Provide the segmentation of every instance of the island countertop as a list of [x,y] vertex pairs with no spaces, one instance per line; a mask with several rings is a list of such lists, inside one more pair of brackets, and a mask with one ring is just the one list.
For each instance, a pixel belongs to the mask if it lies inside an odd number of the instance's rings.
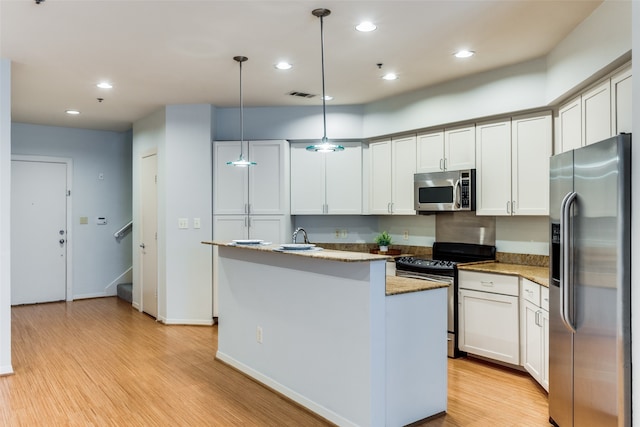
[[477,263],[469,263],[457,265],[459,270],[463,270],[511,275],[516,275],[528,279],[545,287],[549,287],[549,267],[532,266],[494,262],[479,262]]
[[290,255],[321,259],[342,262],[356,262],[385,261],[391,257],[384,255],[373,254],[362,252],[352,252],[326,249],[318,248],[314,250],[280,250],[280,244],[264,244],[236,245],[230,242],[212,241],[203,241],[200,243],[211,245],[236,248],[243,250],[265,251],[266,252],[280,253],[284,255]]

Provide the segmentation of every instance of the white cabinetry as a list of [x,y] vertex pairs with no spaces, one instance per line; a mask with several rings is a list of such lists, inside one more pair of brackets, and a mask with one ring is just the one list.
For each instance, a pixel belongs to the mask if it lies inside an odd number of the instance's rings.
[[[521,351],[522,365],[532,376],[537,381],[548,391],[549,331],[548,294],[548,288],[543,287],[526,279],[521,279],[521,301],[522,305],[521,314]],[[542,306],[546,304],[546,308]]]
[[519,290],[518,277],[513,276],[464,271],[459,271],[459,347],[463,351],[519,366],[520,359],[519,326]]
[[557,141],[553,152],[558,153],[564,152],[603,140],[623,132],[628,133],[632,131],[631,107],[632,81],[632,71],[631,66],[626,66],[560,107],[558,111],[557,124]]
[[229,161],[237,159],[240,152],[240,141],[215,141],[214,146],[214,218],[214,230],[213,235],[215,240],[252,239],[261,239],[275,242],[289,242],[291,224],[289,212],[289,146],[287,141],[252,141],[244,143],[243,150],[245,157],[258,164],[250,167],[236,167],[225,164]]
[[476,128],[476,163],[477,167],[476,178],[477,215],[507,216],[514,215],[548,215],[549,159],[551,155],[552,139],[551,114],[539,114],[520,116],[507,120],[478,124]]
[[418,135],[417,140],[417,173],[456,170],[471,169],[475,168],[475,127],[473,125],[433,132]]
[[627,67],[611,77],[612,113],[612,134],[617,135],[621,133],[632,133],[632,72],[631,67]]
[[369,186],[370,214],[398,214],[411,215],[415,214],[413,198],[413,183],[416,170],[416,137],[412,135],[407,137],[373,142],[369,145],[370,175]]
[[331,214],[341,215],[352,214],[358,215],[362,213],[362,144],[358,142],[341,143],[345,149],[340,152],[324,153],[312,152],[306,150],[307,143],[291,143],[291,213],[295,215],[308,215]]
[[582,118],[583,140],[582,145],[588,145],[608,138],[612,135],[611,128],[611,100],[610,79],[606,80],[582,95]]

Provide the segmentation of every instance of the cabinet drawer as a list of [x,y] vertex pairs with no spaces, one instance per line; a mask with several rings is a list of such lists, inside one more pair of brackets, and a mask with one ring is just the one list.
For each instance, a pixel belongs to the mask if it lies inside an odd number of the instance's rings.
[[522,278],[521,281],[521,294],[522,298],[534,304],[539,307],[540,305],[540,285],[529,280]]
[[469,271],[459,271],[459,289],[468,289],[507,295],[518,296],[519,294],[519,280],[517,276],[475,272]]
[[549,288],[542,286],[540,286],[541,290],[541,302],[540,307],[548,312],[549,310]]

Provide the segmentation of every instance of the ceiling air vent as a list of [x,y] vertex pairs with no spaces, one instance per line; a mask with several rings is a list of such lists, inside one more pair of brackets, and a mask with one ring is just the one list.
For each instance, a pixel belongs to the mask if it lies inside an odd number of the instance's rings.
[[316,96],[316,95],[303,92],[296,91],[292,91],[288,93],[288,95],[296,97],[307,98],[312,98]]

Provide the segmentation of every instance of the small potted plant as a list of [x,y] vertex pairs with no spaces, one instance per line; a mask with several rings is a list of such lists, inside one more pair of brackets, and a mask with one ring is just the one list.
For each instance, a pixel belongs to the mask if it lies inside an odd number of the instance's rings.
[[375,242],[378,244],[380,253],[381,252],[387,252],[389,248],[389,245],[391,245],[392,241],[391,237],[387,231],[384,231],[377,236],[376,235]]

